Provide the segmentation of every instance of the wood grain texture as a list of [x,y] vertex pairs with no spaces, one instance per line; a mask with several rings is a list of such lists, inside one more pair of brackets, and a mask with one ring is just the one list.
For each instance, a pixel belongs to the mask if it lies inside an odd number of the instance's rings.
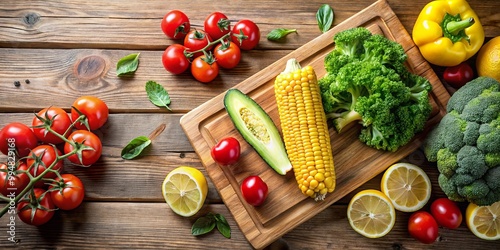
[[[5,249],[76,249],[144,249],[254,249],[243,236],[232,216],[224,205],[218,204],[205,205],[201,210],[202,214],[209,212],[220,213],[226,217],[232,230],[232,239],[226,239],[216,231],[200,237],[190,236],[190,229],[192,224],[199,216],[188,218],[182,218],[172,212],[165,203],[129,203],[107,202],[87,202],[72,212],[58,211],[53,219],[48,223],[38,228],[25,225],[18,221],[16,228],[16,238],[19,242],[15,244],[6,240],[7,234],[3,235],[5,239],[0,240],[0,248]],[[396,227],[387,235],[379,239],[369,239],[361,236],[351,229],[346,217],[347,205],[332,205],[270,245],[266,249],[424,249],[441,249],[445,248],[462,249],[466,246],[475,245],[467,249],[496,249],[498,242],[479,240],[463,225],[459,228],[454,230],[440,228],[440,236],[438,241],[431,245],[424,245],[409,236],[406,232],[405,222],[411,214],[396,212]],[[0,220],[0,231],[6,233],[8,220],[3,216]]]
[[[2,100],[0,107],[0,112],[29,112],[39,108],[53,105],[69,109],[73,101],[82,94],[98,96],[105,101],[113,113],[123,113],[128,112],[139,113],[168,113],[165,109],[158,108],[149,102],[145,90],[145,83],[149,80],[153,80],[164,86],[171,98],[171,107],[175,113],[184,113],[196,107],[210,99],[214,96],[235,85],[290,52],[286,50],[266,51],[257,50],[244,52],[242,60],[236,68],[229,70],[222,70],[219,76],[209,84],[201,84],[195,81],[189,73],[178,75],[172,75],[164,69],[161,60],[162,51],[140,51],[140,66],[132,77],[116,77],[116,64],[120,58],[133,52],[122,50],[72,49],[74,50],[0,48],[4,60],[0,60],[0,75],[3,79],[0,83],[0,96],[10,96]],[[23,82],[29,78],[30,84],[22,84],[19,88],[13,84],[15,80]]]

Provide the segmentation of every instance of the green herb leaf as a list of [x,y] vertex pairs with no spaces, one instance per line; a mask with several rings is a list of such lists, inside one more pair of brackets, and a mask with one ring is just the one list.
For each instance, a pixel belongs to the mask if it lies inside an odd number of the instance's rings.
[[193,225],[191,229],[192,235],[196,236],[208,233],[212,231],[216,226],[218,230],[224,237],[229,238],[231,237],[231,230],[229,225],[227,221],[223,215],[219,214],[208,213],[208,214],[204,216],[197,219]]
[[219,232],[225,237],[229,239],[230,237],[231,239],[231,230],[229,225],[227,221],[223,215],[221,214],[216,214],[215,217],[216,221],[216,225]]
[[316,14],[316,18],[318,23],[319,29],[324,33],[328,31],[331,27],[333,23],[335,17],[333,9],[327,4],[323,4],[318,10]]
[[297,31],[298,30],[294,29],[278,28],[270,31],[267,35],[267,39],[271,41],[277,41],[287,36],[288,34],[293,33],[297,33]]
[[128,160],[132,159],[140,155],[144,149],[148,147],[151,143],[151,141],[148,137],[144,136],[139,136],[130,141],[122,150],[121,153],[121,157]]
[[133,74],[137,70],[139,63],[139,57],[140,53],[133,53],[135,54],[130,54],[120,59],[117,64],[117,68],[116,70],[117,76],[121,76],[129,74]]
[[154,105],[161,107],[165,107],[169,110],[171,111],[170,107],[167,105],[169,105],[171,101],[168,93],[164,88],[163,86],[153,81],[148,81],[146,84],[145,88],[149,99]]
[[210,232],[214,229],[216,225],[216,220],[212,213],[211,215],[210,212],[208,215],[198,218],[193,225],[191,231],[192,235],[196,236],[205,234]]

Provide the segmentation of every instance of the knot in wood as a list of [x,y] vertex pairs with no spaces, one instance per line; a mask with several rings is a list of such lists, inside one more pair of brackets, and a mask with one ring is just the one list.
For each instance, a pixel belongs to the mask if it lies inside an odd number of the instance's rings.
[[75,71],[77,78],[78,78],[82,80],[87,80],[94,79],[100,77],[103,72],[105,68],[106,63],[104,59],[98,56],[94,55],[83,58],[80,62],[79,62],[76,68],[76,73]]
[[27,13],[23,18],[24,23],[30,26],[34,26],[40,19],[40,16],[36,13]]

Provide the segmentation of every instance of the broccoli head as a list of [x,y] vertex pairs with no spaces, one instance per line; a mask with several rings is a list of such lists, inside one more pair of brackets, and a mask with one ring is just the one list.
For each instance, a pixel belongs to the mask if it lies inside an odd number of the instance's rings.
[[500,200],[500,83],[492,78],[480,77],[471,81],[454,93],[449,100],[447,108],[447,113],[428,135],[423,145],[425,155],[430,162],[437,162],[437,168],[440,173],[439,180],[440,187],[449,198],[456,201],[468,201],[480,205],[490,205]]
[[414,137],[415,133],[422,131],[431,111],[431,106],[429,102],[429,94],[431,87],[428,79],[410,73],[404,64],[407,57],[401,45],[380,35],[373,35],[366,28],[358,27],[337,33],[334,38],[335,47],[325,58],[325,68],[327,73],[319,82],[323,105],[326,116],[332,121],[337,132],[341,132],[343,128],[354,122],[359,122],[363,127],[359,135],[360,140],[369,146],[382,150],[393,151],[406,144]]

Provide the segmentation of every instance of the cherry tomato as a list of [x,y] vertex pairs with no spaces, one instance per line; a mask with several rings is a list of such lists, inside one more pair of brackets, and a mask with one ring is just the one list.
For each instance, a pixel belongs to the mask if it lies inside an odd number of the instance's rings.
[[463,62],[459,64],[459,65],[446,68],[443,74],[443,79],[449,84],[453,87],[457,89],[461,87],[474,78],[474,74],[473,69],[469,66],[467,62]]
[[189,60],[185,53],[186,47],[179,44],[173,44],[168,46],[164,52],[162,56],[162,62],[165,69],[169,72],[173,74],[180,74],[184,72],[189,68],[190,64]]
[[232,31],[232,41],[238,45],[242,50],[250,50],[256,47],[260,40],[260,31],[258,26],[252,21],[247,19],[244,19],[239,21],[233,26]]
[[409,219],[408,226],[408,230],[411,236],[423,243],[428,244],[435,242],[439,235],[437,222],[431,214],[425,211],[417,211],[412,214]]
[[211,155],[214,160],[219,164],[224,165],[231,165],[235,163],[239,160],[240,154],[240,143],[236,138],[232,137],[228,137],[221,140],[215,145],[211,148]]
[[[34,177],[41,175],[45,170],[55,162],[56,162],[52,169],[61,172],[64,165],[63,161],[56,161],[58,156],[62,155],[60,151],[52,146],[48,145],[40,145],[34,148],[26,160],[26,164],[30,169],[30,174]],[[43,178],[55,178],[57,175],[53,172],[47,172]],[[36,187],[44,187],[45,181],[41,180],[36,183]]]
[[186,14],[181,11],[177,10],[172,10],[166,14],[163,18],[161,22],[161,28],[165,35],[173,39],[183,39],[190,30],[190,22]]
[[50,190],[50,195],[54,205],[60,209],[65,210],[70,210],[74,209],[80,205],[83,201],[85,192],[83,184],[80,179],[76,176],[72,174],[61,174],[62,179],[57,178],[53,184]]
[[219,73],[219,67],[217,63],[215,63],[213,56],[209,55],[208,56],[204,55],[194,59],[191,65],[191,72],[195,79],[203,83],[207,83],[210,82],[216,78]]
[[13,122],[8,124],[0,130],[0,150],[2,153],[11,157],[13,153],[8,154],[11,152],[17,153],[17,156],[21,157],[25,157],[29,154],[31,149],[35,148],[37,146],[38,142],[37,138],[33,132],[29,127],[24,124],[17,122]]
[[44,189],[38,188],[33,189],[34,197],[31,193],[29,196],[29,201],[20,201],[17,207],[18,213],[19,218],[25,223],[30,225],[39,226],[44,224],[48,222],[53,216],[55,212],[55,207],[50,195],[46,194]]
[[[100,157],[102,153],[102,145],[100,139],[93,133],[89,131],[83,130],[76,130],[67,138],[76,144],[76,149],[81,152],[81,162],[77,154],[70,155],[67,159],[72,163],[83,166],[89,166],[95,163]],[[64,146],[64,150],[65,154],[67,154],[75,149],[75,146],[68,142],[66,142]],[[88,148],[85,147],[92,147]]]
[[227,34],[231,31],[230,21],[228,19],[226,15],[220,12],[213,12],[205,19],[204,24],[204,29],[210,36],[213,40],[216,40]]
[[22,171],[27,171],[28,167],[25,162],[21,160],[22,161],[13,162],[9,161],[6,165],[5,163],[0,164],[0,193],[5,196],[12,195],[16,196],[18,194],[28,185],[30,180],[27,174]]
[[447,198],[439,198],[434,201],[431,205],[431,213],[438,223],[440,225],[447,228],[454,229],[459,227],[462,221],[462,214],[459,208],[455,202],[450,200]]
[[241,58],[241,51],[238,46],[234,43],[229,41],[223,41],[223,42],[215,47],[214,52],[214,56],[216,61],[219,66],[226,69],[230,69],[233,68],[237,66]]
[[244,198],[246,202],[254,206],[259,206],[263,204],[267,197],[268,193],[268,187],[266,183],[258,176],[253,175],[245,178],[241,184],[241,191]]
[[[88,123],[90,130],[94,130],[98,129],[103,126],[106,122],[109,115],[109,111],[108,107],[105,102],[100,99],[96,97],[90,96],[82,96],[75,100],[72,106],[71,115],[74,122],[80,115],[79,111],[87,117],[83,120]],[[87,129],[83,122],[77,122],[74,126],[78,129]]]
[[71,125],[72,122],[68,114],[62,108],[56,107],[49,107],[51,108],[46,108],[39,111],[32,121],[33,131],[38,139],[39,140],[45,143],[58,144],[63,142],[63,139],[50,132],[41,126],[45,125],[48,126],[58,134],[63,135]]
[[[184,45],[190,53],[205,48],[212,40],[212,38],[205,31],[201,30],[193,30],[188,33],[184,39]],[[205,53],[201,52],[198,52],[193,54],[193,58],[195,58],[203,55]],[[209,51],[212,47],[208,47],[205,51]]]

